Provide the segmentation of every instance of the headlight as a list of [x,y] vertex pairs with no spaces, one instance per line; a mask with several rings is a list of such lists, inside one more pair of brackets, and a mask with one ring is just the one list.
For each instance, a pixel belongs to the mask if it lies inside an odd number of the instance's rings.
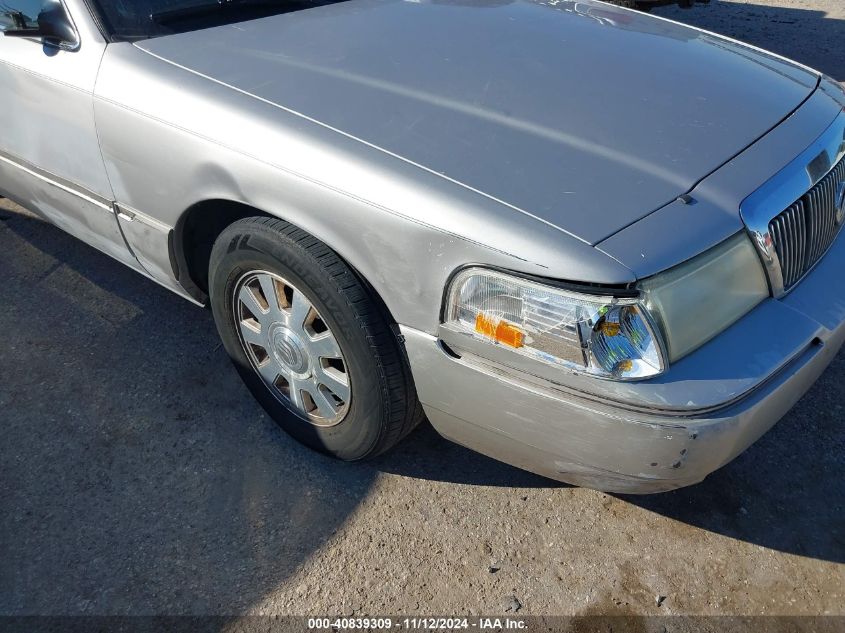
[[761,262],[748,236],[743,232],[695,258],[640,283],[647,309],[655,315],[665,335],[670,361],[675,361],[702,345],[724,330],[769,296],[769,288]]
[[670,361],[676,361],[722,332],[770,295],[762,265],[748,236],[741,233],[714,248],[676,267],[640,282],[640,298],[624,298],[583,293],[484,268],[468,268],[455,275],[448,289],[444,318],[444,328],[468,334],[481,341],[542,362],[601,377],[616,379],[643,379],[663,373]]
[[657,334],[647,313],[636,300],[583,294],[483,268],[470,268],[457,273],[448,290],[444,325],[466,332],[492,345],[500,345],[518,354],[593,375],[621,379],[643,378],[659,374],[665,367]]

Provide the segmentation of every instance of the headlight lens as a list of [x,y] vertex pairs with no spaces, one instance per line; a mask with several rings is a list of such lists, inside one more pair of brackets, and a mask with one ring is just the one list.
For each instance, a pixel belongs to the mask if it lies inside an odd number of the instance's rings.
[[646,307],[661,323],[671,361],[677,360],[699,347],[726,329],[769,296],[769,288],[762,265],[748,236],[743,232],[695,258],[640,283]]
[[448,293],[444,325],[459,329],[493,345],[501,345],[516,353],[551,364],[598,376],[620,379],[646,378],[660,373],[665,367],[657,334],[646,311],[635,300],[590,295],[557,288],[504,273],[481,268],[471,268],[462,271],[455,276]]

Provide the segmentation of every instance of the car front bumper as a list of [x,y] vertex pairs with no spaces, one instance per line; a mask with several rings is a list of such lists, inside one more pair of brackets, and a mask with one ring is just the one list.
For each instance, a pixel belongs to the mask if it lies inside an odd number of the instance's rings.
[[[649,493],[666,491],[694,484],[736,457],[770,428],[801,398],[834,358],[845,341],[845,237],[841,236],[809,276],[783,300],[768,300],[715,339],[683,360],[658,380],[626,384],[631,402],[619,402],[617,384],[594,380],[592,394],[548,381],[466,355],[458,358],[434,336],[406,327],[401,327],[419,396],[431,423],[445,437],[501,461],[555,479],[590,488],[623,493]],[[642,405],[657,398],[661,406]],[[610,398],[601,397],[603,390],[614,395]],[[727,386],[741,385],[741,393]]]

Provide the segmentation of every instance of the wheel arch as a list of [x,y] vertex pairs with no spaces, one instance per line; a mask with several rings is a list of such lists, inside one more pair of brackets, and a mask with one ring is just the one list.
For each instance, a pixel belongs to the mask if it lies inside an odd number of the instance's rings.
[[198,201],[186,209],[180,216],[174,228],[171,249],[176,278],[182,287],[194,298],[204,303],[207,301],[208,285],[208,266],[213,244],[222,231],[235,221],[248,217],[259,216],[272,217],[268,213],[244,203],[221,198]]
[[229,226],[236,221],[249,217],[270,217],[279,219],[294,225],[327,244],[350,268],[356,276],[365,286],[390,319],[392,325],[397,326],[398,322],[382,296],[361,271],[331,244],[325,241],[320,235],[316,235],[277,213],[271,213],[250,204],[222,198],[214,198],[196,202],[186,209],[179,218],[174,228],[171,246],[171,253],[175,274],[180,285],[195,299],[203,303],[207,303],[208,293],[208,268],[212,247],[218,236]]

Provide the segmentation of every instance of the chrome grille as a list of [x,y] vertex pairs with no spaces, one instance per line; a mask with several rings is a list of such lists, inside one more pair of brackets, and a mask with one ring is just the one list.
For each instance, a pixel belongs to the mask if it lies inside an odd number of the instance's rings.
[[824,255],[835,239],[842,225],[841,217],[837,223],[836,195],[840,184],[845,180],[845,159],[842,159],[827,175],[797,201],[769,222],[769,231],[780,262],[784,289],[787,290],[798,282],[815,264]]

